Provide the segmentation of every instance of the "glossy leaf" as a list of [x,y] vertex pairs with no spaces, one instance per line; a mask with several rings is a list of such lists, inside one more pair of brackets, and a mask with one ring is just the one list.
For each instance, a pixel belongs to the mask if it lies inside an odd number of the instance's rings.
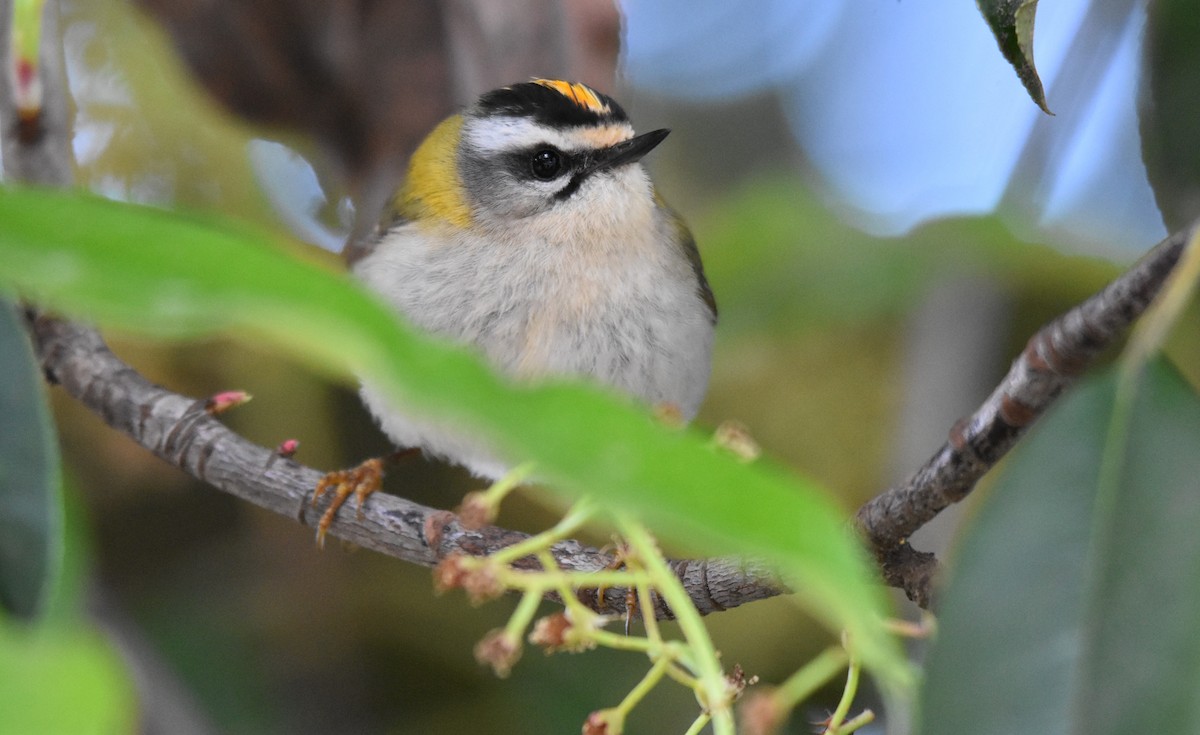
[[1015,453],[965,538],[943,600],[939,637],[930,653],[921,707],[924,735],[970,732],[977,735],[1035,731],[1042,733],[1194,733],[1200,725],[1196,695],[1200,679],[1200,533],[1200,403],[1193,388],[1164,363],[1147,366],[1130,411],[1113,418],[1115,380],[1110,377],[1091,381],[1070,396]]
[[1034,26],[1038,0],[978,0],[979,8],[997,40],[1002,54],[1013,67],[1032,100],[1047,114],[1051,114],[1046,103],[1043,85],[1035,67],[1033,55]]
[[267,245],[264,235],[229,225],[76,194],[10,190],[0,192],[0,284],[35,300],[116,327],[162,337],[184,338],[225,331],[273,344],[328,369],[365,376],[386,387],[407,411],[437,415],[479,430],[510,458],[535,459],[540,472],[555,488],[572,495],[589,494],[614,507],[635,511],[657,530],[701,553],[738,552],[768,557],[795,583],[811,610],[832,626],[849,628],[867,664],[891,683],[906,675],[894,643],[878,626],[887,604],[864,557],[845,528],[845,516],[820,489],[763,461],[748,466],[713,448],[699,433],[670,431],[627,402],[593,388],[559,383],[535,388],[509,386],[464,351],[420,335],[397,320],[391,310],[343,277],[288,257]]
[[39,612],[60,555],[59,459],[57,443],[52,429],[41,373],[31,351],[26,332],[13,305],[0,298],[0,414],[0,605],[10,613],[23,617],[31,617]]

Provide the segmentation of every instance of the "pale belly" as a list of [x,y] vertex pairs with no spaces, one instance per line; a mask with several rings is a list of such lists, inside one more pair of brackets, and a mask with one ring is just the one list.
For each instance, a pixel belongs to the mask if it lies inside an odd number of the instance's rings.
[[[417,326],[477,349],[495,369],[518,380],[535,382],[544,377],[576,376],[632,396],[648,405],[671,404],[688,420],[694,416],[704,396],[709,376],[713,323],[685,263],[659,262],[580,264],[526,251],[510,257],[484,245],[440,250],[405,247],[402,240],[382,246],[355,267],[356,274]],[[392,409],[375,387],[364,383],[362,395],[383,429],[399,446],[420,446],[430,453],[461,464],[478,475],[494,479],[507,472],[507,463],[497,460],[484,441],[457,427]]]

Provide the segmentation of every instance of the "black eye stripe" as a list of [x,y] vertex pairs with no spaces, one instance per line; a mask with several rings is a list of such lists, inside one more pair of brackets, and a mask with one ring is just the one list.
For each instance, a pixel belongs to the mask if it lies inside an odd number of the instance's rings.
[[574,174],[568,183],[554,195],[555,199],[561,201],[567,199],[577,191],[586,177],[586,172],[581,171]]

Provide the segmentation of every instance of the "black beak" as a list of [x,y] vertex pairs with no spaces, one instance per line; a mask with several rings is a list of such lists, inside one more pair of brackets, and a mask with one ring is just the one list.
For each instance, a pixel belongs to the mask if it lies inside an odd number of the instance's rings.
[[584,165],[575,173],[567,184],[554,195],[556,199],[565,200],[577,191],[585,179],[597,172],[638,161],[665,139],[670,132],[670,129],[659,129],[641,135],[594,153],[586,159]]
[[598,154],[593,163],[589,168],[591,172],[606,168],[611,168],[635,162],[641,159],[664,140],[671,131],[667,129],[659,129],[638,136],[610,147]]

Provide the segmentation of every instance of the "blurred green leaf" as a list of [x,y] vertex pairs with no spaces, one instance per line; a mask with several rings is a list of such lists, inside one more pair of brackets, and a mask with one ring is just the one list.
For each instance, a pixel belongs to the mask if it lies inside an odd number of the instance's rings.
[[14,614],[27,618],[39,613],[61,556],[61,511],[58,492],[60,478],[58,447],[47,405],[41,372],[31,350],[22,321],[11,303],[0,298],[0,375],[5,376],[0,382],[0,606]]
[[1200,147],[1194,143],[1200,136],[1200,46],[1195,42],[1200,33],[1200,14],[1191,0],[1157,0],[1148,6],[1149,16],[1143,43],[1143,79],[1138,100],[1139,123],[1143,158],[1156,201],[1168,230],[1178,230],[1200,215]]
[[0,710],[3,714],[2,730],[11,733],[51,733],[67,735],[114,735],[136,731],[133,691],[121,662],[99,634],[87,626],[76,623],[74,627],[46,626],[33,629],[12,624],[0,619]]
[[916,290],[937,264],[905,245],[864,234],[839,220],[798,180],[779,176],[752,182],[715,207],[698,224],[706,268],[722,307],[720,334],[724,336],[769,328],[782,332],[834,322],[840,324],[894,312],[901,301]]
[[[1147,366],[1127,422],[1113,419],[1114,378],[1090,380],[1058,407],[1013,456],[964,539],[943,603],[938,640],[930,653],[921,704],[924,735],[970,732],[976,735],[1024,732],[1033,727],[1040,733],[1194,733],[1200,725],[1195,693],[1200,683],[1200,551],[1200,452],[1200,403],[1193,389],[1163,362]],[[1111,475],[1100,475],[1106,457],[1120,457]]]
[[672,432],[626,402],[592,387],[554,383],[535,388],[508,386],[463,350],[422,336],[400,323],[390,309],[347,280],[269,248],[263,235],[232,225],[69,193],[9,189],[0,194],[0,283],[34,300],[117,327],[162,337],[185,338],[224,330],[271,343],[329,369],[366,376],[386,387],[406,410],[461,421],[493,439],[506,456],[536,459],[541,475],[570,495],[589,494],[614,507],[637,512],[658,530],[703,553],[738,552],[770,558],[796,584],[809,608],[830,626],[849,629],[867,665],[891,684],[904,681],[907,673],[894,641],[880,629],[887,602],[837,506],[820,489],[766,462],[745,465],[714,449],[697,432]]
[[1058,248],[1018,240],[998,217],[957,217],[931,221],[900,237],[875,237],[848,225],[819,200],[797,177],[772,175],[744,184],[728,198],[696,214],[696,231],[709,277],[721,307],[720,338],[772,330],[779,335],[832,326],[840,332],[847,326],[903,318],[905,310],[924,294],[927,286],[950,273],[976,272],[1000,281],[1016,295],[1027,295],[1058,310],[1089,295],[1119,273],[1111,260],[1065,254]]
[[1012,65],[1031,98],[1045,113],[1051,114],[1046,103],[1043,86],[1034,64],[1033,53],[1033,41],[1035,21],[1038,0],[978,0],[978,6],[997,40],[1003,56]]

